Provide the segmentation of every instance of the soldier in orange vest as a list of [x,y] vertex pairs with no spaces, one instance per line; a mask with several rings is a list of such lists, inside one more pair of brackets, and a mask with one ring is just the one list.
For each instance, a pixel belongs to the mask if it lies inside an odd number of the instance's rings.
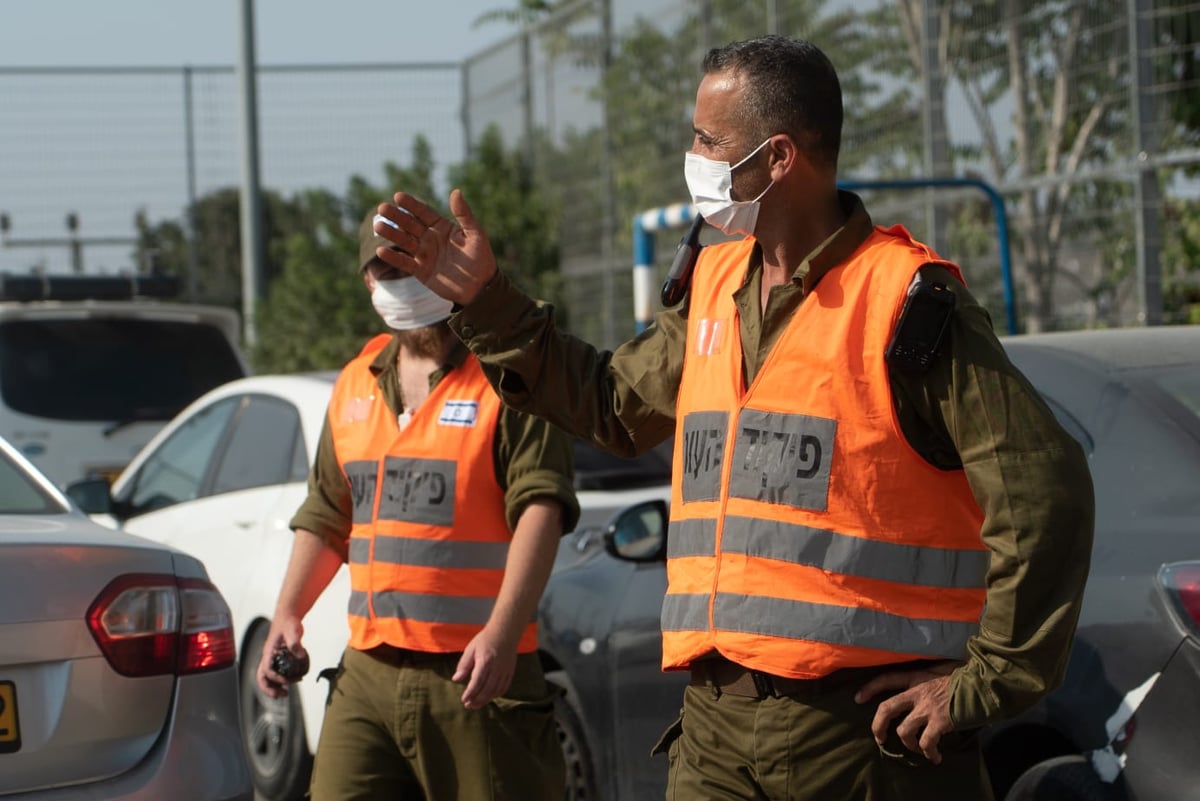
[[[537,656],[536,606],[550,571],[561,535],[575,526],[579,512],[574,492],[571,440],[544,421],[504,408],[478,365],[445,324],[452,306],[409,275],[377,258],[375,249],[390,244],[372,232],[373,209],[362,224],[360,268],[373,305],[390,331],[371,340],[342,370],[335,383],[309,484],[311,492],[291,523],[296,539],[266,643],[302,656],[301,620],[342,564],[348,562],[351,588],[348,604],[350,640],[332,682],[310,783],[312,801],[370,801],[399,798],[561,801],[566,778],[552,715],[552,697]],[[285,694],[288,678],[275,670],[268,646],[258,669],[259,687],[274,697]]]
[[791,801],[971,801],[993,797],[976,735],[982,727],[1030,707],[1062,681],[1087,578],[1095,502],[1085,454],[1005,355],[986,312],[967,290],[961,271],[898,227],[875,227],[858,197],[836,186],[843,110],[839,80],[828,58],[810,42],[769,35],[709,51],[704,60],[684,172],[695,207],[729,240],[702,248],[685,305],[662,312],[641,336],[604,353],[555,329],[553,315],[514,288],[496,268],[487,239],[459,191],[451,192],[452,222],[402,191],[379,211],[398,227],[375,226],[398,248],[380,255],[462,306],[450,326],[486,364],[505,403],[529,411],[617,453],[635,455],[675,435],[666,596],[662,607],[663,669],[691,672],[681,715],[656,749],[670,752],[668,798]]

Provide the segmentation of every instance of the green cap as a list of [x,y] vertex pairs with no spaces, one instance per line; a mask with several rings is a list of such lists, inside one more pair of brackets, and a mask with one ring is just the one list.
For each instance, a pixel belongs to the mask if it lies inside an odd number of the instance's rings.
[[385,247],[399,251],[398,247],[374,231],[374,222],[377,216],[376,207],[371,207],[367,212],[365,217],[360,226],[359,233],[359,240],[360,244],[358,270],[363,271],[371,261],[377,258],[376,253],[378,247]]

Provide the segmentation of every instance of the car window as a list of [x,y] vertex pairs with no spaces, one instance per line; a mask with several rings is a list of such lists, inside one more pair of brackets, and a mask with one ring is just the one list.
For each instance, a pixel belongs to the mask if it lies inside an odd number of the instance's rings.
[[289,480],[292,474],[296,441],[300,434],[300,420],[298,412],[291,404],[277,399],[259,395],[247,396],[227,440],[214,474],[212,492],[216,494],[285,483]]
[[289,481],[306,481],[309,473],[310,465],[310,461],[307,450],[305,440],[301,433],[297,432],[295,443],[292,454],[292,460]]
[[68,511],[33,480],[0,449],[0,514],[24,515],[29,514],[60,514]]
[[0,395],[7,406],[22,413],[55,420],[132,422],[144,420],[167,421],[202,393],[245,374],[235,352],[221,331],[213,325],[146,318],[101,318],[8,320],[0,325]]
[[139,469],[119,503],[125,507],[128,516],[135,516],[199,497],[204,480],[227,425],[241,400],[235,397],[221,400],[195,413],[155,449]]

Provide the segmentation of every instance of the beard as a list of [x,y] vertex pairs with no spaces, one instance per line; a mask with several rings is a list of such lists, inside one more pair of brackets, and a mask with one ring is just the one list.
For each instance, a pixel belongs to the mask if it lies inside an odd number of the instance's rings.
[[417,356],[432,359],[440,359],[444,356],[446,340],[453,335],[448,325],[447,321],[443,320],[433,324],[414,329],[400,331],[392,330],[393,335],[403,347]]

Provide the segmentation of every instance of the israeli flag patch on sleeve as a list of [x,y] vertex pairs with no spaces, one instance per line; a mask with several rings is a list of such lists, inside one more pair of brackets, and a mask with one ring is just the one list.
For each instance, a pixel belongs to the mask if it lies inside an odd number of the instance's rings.
[[463,427],[473,427],[476,422],[478,411],[478,401],[447,400],[441,409],[438,421],[439,425]]

